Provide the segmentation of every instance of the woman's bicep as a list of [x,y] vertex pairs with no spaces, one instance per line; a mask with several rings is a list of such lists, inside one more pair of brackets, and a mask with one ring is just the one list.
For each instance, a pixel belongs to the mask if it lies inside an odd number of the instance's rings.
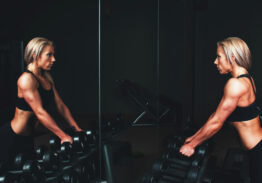
[[236,85],[238,84],[233,84],[229,85],[226,85],[226,86],[224,90],[224,94],[218,106],[214,116],[221,121],[223,121],[224,122],[230,114],[234,111],[238,104],[239,99],[243,93],[243,91]]
[[20,90],[22,94],[22,95],[26,102],[27,102],[34,112],[36,112],[44,108],[42,106],[42,101],[39,93],[37,88],[35,87],[29,87],[27,88],[20,88]]
[[224,122],[230,114],[234,111],[237,106],[238,100],[238,98],[234,98],[228,97],[223,96],[222,100],[220,102],[214,115],[218,120],[219,118],[219,120]]

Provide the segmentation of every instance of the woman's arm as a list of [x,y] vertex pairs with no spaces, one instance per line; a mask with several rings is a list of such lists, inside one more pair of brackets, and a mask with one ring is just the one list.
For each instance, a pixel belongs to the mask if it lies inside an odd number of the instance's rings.
[[[193,136],[189,137],[185,140],[185,144],[190,142],[191,141],[198,135],[200,135],[198,134],[202,131],[203,125]],[[214,113],[212,113],[208,119],[208,120],[213,117]]]
[[20,77],[17,84],[18,84],[18,89],[28,104],[29,104],[36,116],[43,125],[61,139],[61,143],[68,141],[72,143],[72,138],[63,132],[59,127],[54,120],[46,111],[42,106],[42,101],[37,88],[38,84],[36,80],[29,75],[25,74],[24,75]]
[[195,148],[204,141],[210,138],[211,137],[220,130],[228,116],[234,111],[238,103],[240,97],[246,92],[245,88],[237,79],[233,78],[231,78],[227,83],[224,89],[224,95],[221,100],[215,112],[211,115],[207,121],[199,131],[194,135],[181,147],[180,151],[183,155],[190,156],[195,153],[194,152]]
[[58,93],[54,85],[52,87],[54,92],[56,105],[59,112],[67,121],[71,127],[75,128],[76,131],[83,131],[78,125],[76,121],[74,119],[69,109],[64,103]]

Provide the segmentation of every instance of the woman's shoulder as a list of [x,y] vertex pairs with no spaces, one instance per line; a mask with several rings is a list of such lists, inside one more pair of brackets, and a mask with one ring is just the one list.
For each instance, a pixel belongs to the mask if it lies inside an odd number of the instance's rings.
[[235,78],[230,78],[227,82],[224,89],[224,92],[229,92],[236,95],[241,95],[248,91],[248,89],[245,84],[240,81],[239,79]]
[[22,73],[20,77],[18,78],[17,82],[17,86],[22,89],[26,89],[31,88],[38,87],[38,83],[36,79],[33,75],[27,72],[23,72],[25,73]]

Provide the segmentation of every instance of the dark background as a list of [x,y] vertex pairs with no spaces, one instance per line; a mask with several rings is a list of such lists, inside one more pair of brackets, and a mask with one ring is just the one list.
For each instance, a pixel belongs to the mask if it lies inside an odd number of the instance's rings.
[[[120,112],[128,116],[127,120],[132,121],[137,114],[136,108],[128,102],[114,82],[119,79],[128,79],[144,87],[154,94],[161,94],[181,105],[183,119],[178,123],[182,123],[189,118],[198,126],[204,123],[210,113],[214,111],[222,95],[224,85],[229,76],[220,76],[213,63],[216,56],[216,42],[230,36],[236,36],[242,38],[249,46],[251,50],[253,65],[250,72],[256,81],[258,101],[262,98],[262,75],[260,71],[262,54],[261,50],[262,32],[261,12],[262,2],[241,0],[236,1],[220,0],[159,0],[159,4],[153,0],[102,0],[101,25],[101,69],[102,115],[107,116],[112,116]],[[58,1],[47,0],[43,1],[2,1],[0,7],[0,53],[1,57],[0,64],[0,87],[0,119],[2,123],[11,120],[14,109],[16,84],[17,77],[22,73],[21,52],[21,42],[25,45],[34,37],[38,36],[45,37],[55,42],[56,48],[56,62],[52,72],[58,91],[64,101],[69,107],[75,117],[80,116],[84,118],[81,124],[87,123],[92,119],[98,119],[98,4],[98,0]],[[159,27],[156,21],[159,7]],[[159,55],[157,36],[159,32]]]
[[[130,112],[130,108],[114,92],[114,79],[129,79],[155,92],[157,86],[156,82],[158,78],[157,72],[159,68],[159,89],[161,93],[178,102],[182,103],[185,115],[189,115],[199,123],[203,123],[211,111],[215,109],[225,81],[224,76],[220,77],[213,63],[216,54],[216,42],[230,36],[236,36],[245,40],[251,49],[253,64],[251,72],[255,79],[258,90],[258,98],[261,98],[261,82],[259,68],[261,53],[259,44],[261,39],[260,32],[262,28],[260,19],[261,15],[260,9],[262,4],[258,1],[225,1],[192,0],[182,1],[159,1],[159,20],[160,24],[159,29],[160,42],[159,64],[156,58],[157,2],[152,0],[132,1],[104,0],[102,4],[102,68],[102,100],[104,113]],[[1,21],[0,38],[3,43],[7,41],[23,41],[25,46],[33,37],[42,36],[54,41],[56,46],[56,63],[52,73],[56,83],[59,93],[73,112],[81,114],[96,114],[98,105],[98,2],[94,0],[82,1],[48,1],[7,1],[1,3]],[[1,67],[1,71],[10,72]]]

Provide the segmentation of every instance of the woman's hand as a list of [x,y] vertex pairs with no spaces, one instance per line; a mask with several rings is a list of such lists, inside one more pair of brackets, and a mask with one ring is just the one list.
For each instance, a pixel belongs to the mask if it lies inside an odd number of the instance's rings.
[[193,155],[195,151],[195,148],[189,144],[184,144],[180,149],[180,153],[184,155],[185,156],[189,157]]
[[73,140],[71,136],[67,135],[65,137],[61,138],[61,144],[65,142],[70,142],[72,145],[73,141]]

